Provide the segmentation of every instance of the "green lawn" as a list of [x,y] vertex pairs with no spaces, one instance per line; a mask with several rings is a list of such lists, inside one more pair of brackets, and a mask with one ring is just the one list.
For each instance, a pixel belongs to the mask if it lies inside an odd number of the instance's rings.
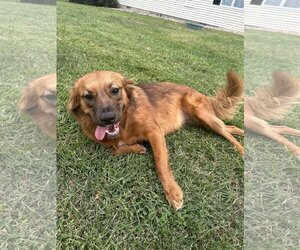
[[[245,231],[245,246],[249,249],[299,249],[300,245],[299,239],[300,231],[299,211],[300,203],[300,180],[299,163],[292,153],[279,144],[266,138],[246,133],[245,140],[245,147],[246,151],[245,162],[245,219],[244,223]],[[298,36],[262,31],[246,30],[245,35],[245,68],[246,90],[249,94],[264,85],[270,84],[272,72],[278,70],[287,72],[295,78],[300,79],[300,69],[299,65],[300,55],[300,37]],[[298,103],[293,111],[288,114],[285,118],[279,121],[271,121],[271,124],[284,125],[299,129],[300,111],[300,106]],[[300,138],[290,136],[289,139],[300,147]]]
[[1,18],[0,25],[0,66],[1,70],[0,79],[0,89],[1,93],[0,104],[1,109],[0,114],[1,131],[0,136],[0,239],[0,249],[46,249],[55,247],[56,230],[55,226],[56,214],[55,200],[56,192],[56,166],[55,143],[40,133],[31,120],[20,114],[17,110],[18,101],[22,90],[27,83],[34,78],[56,70],[56,46],[55,7],[28,4],[11,1],[0,1],[0,14]]
[[[243,245],[243,160],[228,141],[217,135],[196,126],[190,126],[167,137],[167,143],[170,154],[170,164],[177,180],[185,194],[184,208],[176,213],[167,203],[154,169],[154,162],[150,147],[146,144],[148,151],[146,155],[131,154],[113,157],[110,149],[105,149],[85,137],[75,120],[66,110],[69,91],[75,80],[85,74],[95,70],[108,70],[117,71],[140,82],[171,81],[188,85],[208,95],[212,95],[217,87],[224,83],[226,71],[231,68],[243,74],[243,36],[212,30],[193,31],[188,29],[182,24],[151,17],[102,8],[58,2],[58,62],[58,136],[57,147],[58,169],[58,193],[57,204],[58,248],[63,249],[241,249]],[[240,127],[244,126],[242,109],[231,123]]]

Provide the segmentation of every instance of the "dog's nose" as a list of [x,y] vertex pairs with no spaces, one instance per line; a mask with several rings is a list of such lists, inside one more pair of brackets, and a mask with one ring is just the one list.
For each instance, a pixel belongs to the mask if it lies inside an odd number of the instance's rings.
[[106,125],[113,124],[115,122],[116,116],[115,112],[111,111],[106,111],[108,112],[102,112],[100,115],[100,119],[101,123]]

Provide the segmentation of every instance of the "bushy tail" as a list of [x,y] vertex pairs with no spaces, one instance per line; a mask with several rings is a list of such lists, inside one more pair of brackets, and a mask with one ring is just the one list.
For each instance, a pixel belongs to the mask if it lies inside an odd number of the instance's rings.
[[218,118],[222,119],[223,120],[227,120],[232,119],[233,116],[238,106],[242,101],[243,100],[244,84],[243,80],[240,78],[238,74],[233,71],[229,71],[227,74],[227,84],[222,88],[218,91],[215,97],[209,97],[209,99],[211,103]]
[[287,112],[291,110],[291,106],[297,102],[300,98],[300,82],[290,77],[287,73],[281,72],[274,72],[273,75],[273,84],[265,87],[258,91],[256,93],[254,96],[248,97],[246,99],[247,106],[249,106],[254,114],[258,117],[265,120],[271,120],[282,119]]

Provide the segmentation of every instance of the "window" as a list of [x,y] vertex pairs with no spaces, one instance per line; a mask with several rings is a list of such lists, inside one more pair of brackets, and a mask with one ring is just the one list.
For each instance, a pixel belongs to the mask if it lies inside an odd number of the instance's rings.
[[[250,4],[253,5],[259,5],[276,6],[282,7],[295,8],[300,8],[300,0],[251,0]],[[239,0],[235,0],[237,1]]]
[[240,8],[244,8],[244,0],[236,0],[234,4],[234,7]]
[[244,8],[244,0],[213,0],[213,4],[216,5],[221,5],[230,7],[243,8]]
[[231,6],[233,1],[234,0],[223,0],[222,3],[222,5]]
[[267,5],[279,6],[282,0],[265,0],[264,4]]
[[287,0],[284,4],[283,6],[285,7],[298,8],[300,7],[300,0]]
[[263,1],[264,0],[252,0],[250,3],[250,4],[255,5],[261,5]]
[[213,0],[213,4],[216,5],[220,5],[221,1],[222,0]]

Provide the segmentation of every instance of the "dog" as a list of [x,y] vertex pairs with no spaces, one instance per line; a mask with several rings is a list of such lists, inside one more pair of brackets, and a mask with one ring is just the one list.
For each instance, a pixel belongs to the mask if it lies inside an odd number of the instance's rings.
[[19,101],[19,111],[29,116],[39,128],[41,132],[53,139],[56,139],[56,73],[52,73],[33,80],[24,88]]
[[218,91],[215,97],[208,97],[189,87],[168,82],[152,84],[142,84],[134,85],[132,80],[127,79],[119,73],[108,71],[97,71],[88,74],[77,80],[71,90],[68,105],[68,109],[76,118],[86,136],[104,146],[113,148],[113,153],[117,154],[134,152],[139,153],[145,153],[146,149],[139,143],[143,141],[149,141],[154,155],[156,170],[164,191],[166,199],[176,210],[183,207],[183,193],[173,176],[168,163],[168,153],[164,136],[182,127],[186,121],[193,120],[229,140],[236,148],[240,154],[244,156],[244,147],[234,138],[233,134],[240,135],[244,134],[243,130],[234,126],[225,125],[221,119],[231,119],[243,97],[243,80],[233,71],[227,73],[227,85]]
[[278,126],[272,125],[267,121],[274,120],[281,120],[297,101],[300,97],[300,83],[298,80],[291,78],[286,72],[275,72],[273,75],[273,84],[267,86],[256,92],[254,96],[245,97],[245,102],[244,121],[246,129],[257,134],[265,136],[287,147],[296,157],[300,159],[300,148],[281,135],[300,136],[300,131],[286,126]]

